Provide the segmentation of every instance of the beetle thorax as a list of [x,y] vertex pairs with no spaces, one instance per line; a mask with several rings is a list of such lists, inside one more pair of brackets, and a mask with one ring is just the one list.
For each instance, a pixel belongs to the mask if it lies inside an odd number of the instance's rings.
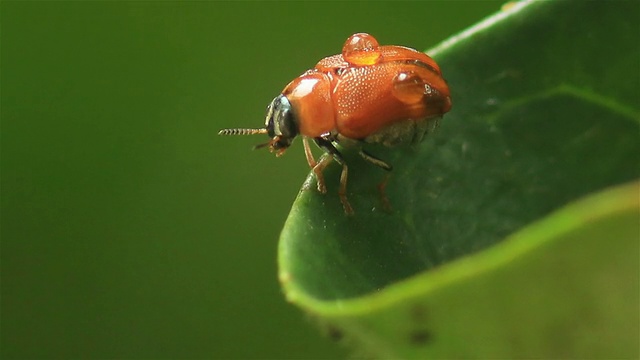
[[291,103],[292,109],[298,121],[298,125],[299,133],[305,136],[312,137],[318,137],[335,129],[335,111],[334,104],[331,97],[331,82],[329,78],[326,74],[314,70],[310,70],[294,80],[285,87],[283,93]]

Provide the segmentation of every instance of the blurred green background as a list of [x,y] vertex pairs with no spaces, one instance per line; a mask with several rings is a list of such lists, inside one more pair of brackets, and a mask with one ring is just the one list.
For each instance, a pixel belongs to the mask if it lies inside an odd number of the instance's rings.
[[324,57],[339,52],[346,37],[355,32],[370,32],[383,44],[401,44],[424,50],[501,8],[502,1],[410,2],[172,2],[2,2],[1,7],[1,185],[1,301],[1,358],[343,358],[346,352],[322,337],[299,310],[284,302],[276,276],[276,241],[292,202],[308,171],[300,143],[279,160],[266,151],[251,152],[251,147],[267,137],[216,137],[222,127],[257,127],[263,123],[265,107],[288,82]]

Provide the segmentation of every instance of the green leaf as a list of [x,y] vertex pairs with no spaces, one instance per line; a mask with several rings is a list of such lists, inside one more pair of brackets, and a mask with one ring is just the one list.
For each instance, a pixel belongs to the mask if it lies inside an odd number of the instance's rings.
[[282,233],[279,250],[280,277],[287,299],[325,324],[331,335],[342,334],[367,354],[386,358],[535,357],[638,357],[640,243],[638,236],[638,182],[575,201],[592,193],[639,178],[640,77],[639,2],[544,1],[520,3],[447,40],[428,53],[438,61],[452,90],[453,108],[441,122],[440,129],[415,148],[386,150],[377,147],[369,150],[395,166],[386,190],[394,211],[383,211],[375,185],[383,178],[382,172],[347,152],[350,167],[349,198],[357,214],[346,218],[336,194],[340,167],[330,165],[325,172],[329,194],[315,192],[315,179],[310,175],[297,198]]

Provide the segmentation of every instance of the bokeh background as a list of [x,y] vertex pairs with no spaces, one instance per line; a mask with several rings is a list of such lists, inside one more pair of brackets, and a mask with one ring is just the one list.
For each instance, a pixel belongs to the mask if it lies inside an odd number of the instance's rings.
[[343,358],[348,353],[322,336],[303,314],[283,299],[276,277],[276,249],[279,232],[308,169],[299,142],[284,157],[277,159],[266,151],[249,150],[267,137],[216,137],[220,127],[261,127],[266,105],[292,79],[326,56],[339,52],[346,37],[355,32],[370,32],[383,44],[401,44],[424,50],[501,8],[502,1],[348,2],[225,2],[186,1],[18,2],[2,1],[1,10],[1,358]]

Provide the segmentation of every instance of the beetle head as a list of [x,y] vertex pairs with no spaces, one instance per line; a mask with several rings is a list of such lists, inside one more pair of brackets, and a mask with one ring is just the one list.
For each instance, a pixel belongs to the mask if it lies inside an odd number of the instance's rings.
[[271,152],[275,152],[276,156],[282,155],[291,144],[293,140],[299,133],[297,121],[292,111],[291,105],[288,99],[284,95],[280,94],[269,104],[265,121],[265,127],[258,129],[223,129],[217,134],[222,135],[241,135],[268,134],[271,139],[270,141],[255,146],[254,149],[261,148],[267,146]]

